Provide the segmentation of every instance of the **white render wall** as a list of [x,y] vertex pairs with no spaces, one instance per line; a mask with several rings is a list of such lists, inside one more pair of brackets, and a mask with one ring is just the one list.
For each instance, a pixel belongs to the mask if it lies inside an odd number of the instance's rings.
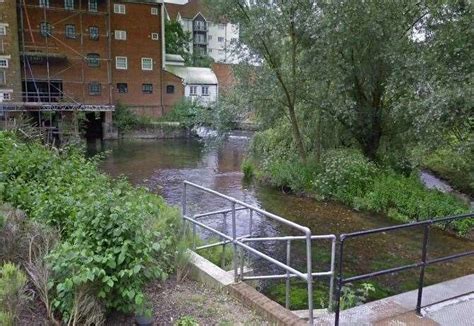
[[[189,84],[185,85],[185,96],[187,99],[191,99],[194,101],[200,101],[198,102],[204,105],[211,105],[211,104],[216,102],[217,101],[218,91],[218,86],[216,85],[208,85],[192,84]],[[202,86],[208,86],[209,90],[209,95],[207,96],[203,96],[202,93]],[[196,86],[197,88],[197,95],[190,96],[190,90],[191,86]]]

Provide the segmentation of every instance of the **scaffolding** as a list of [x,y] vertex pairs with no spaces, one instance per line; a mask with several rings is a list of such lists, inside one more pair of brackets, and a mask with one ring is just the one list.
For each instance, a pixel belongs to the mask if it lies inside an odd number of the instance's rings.
[[[7,121],[9,112],[37,112],[39,127],[45,120],[41,117],[42,112],[72,112],[74,121],[78,112],[110,112],[115,110],[112,97],[111,48],[111,25],[110,18],[111,0],[97,0],[95,8],[90,8],[90,2],[83,0],[74,1],[72,7],[66,7],[65,3],[53,1],[46,0],[30,3],[26,0],[17,0],[17,7],[19,26],[19,54],[21,62],[22,86],[21,101],[0,103],[0,113]],[[86,91],[89,81],[86,73],[89,61],[87,54],[91,49],[91,44],[87,47],[83,46],[90,33],[84,29],[84,18],[85,14],[90,25],[91,20],[102,27],[97,35],[99,41],[95,47],[101,48],[102,56],[98,58],[99,72],[94,74],[94,82],[100,86],[100,97],[95,98],[89,98],[90,94]],[[69,23],[74,26],[74,37],[76,45],[63,39],[67,32],[63,26]],[[106,83],[107,93],[102,93],[102,87]],[[59,3],[64,5],[58,8]],[[49,125],[53,124],[50,119]]]

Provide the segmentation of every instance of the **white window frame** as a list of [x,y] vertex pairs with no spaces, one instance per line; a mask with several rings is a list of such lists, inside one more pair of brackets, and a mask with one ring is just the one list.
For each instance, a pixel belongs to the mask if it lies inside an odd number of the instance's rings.
[[1,24],[0,22],[0,36],[6,36],[7,34],[7,30],[8,24]]
[[210,96],[209,90],[209,86],[202,86],[201,88],[202,96]]
[[159,40],[159,33],[151,33],[151,39],[154,40]]
[[223,37],[218,37],[218,41],[219,43],[223,43],[225,40],[225,38]]
[[6,58],[0,58],[0,68],[8,68],[9,64],[8,66],[8,59]]
[[125,4],[114,4],[114,13],[117,14],[126,14],[126,9]]
[[[98,12],[98,0],[88,0],[88,11],[91,12]],[[92,3],[94,4],[92,7]]]
[[64,9],[67,10],[74,10],[75,6],[74,0],[64,0]]
[[195,86],[190,86],[190,96],[195,96],[199,95],[197,93],[197,88],[199,87]]
[[3,101],[11,101],[12,99],[11,92],[4,92],[2,98],[3,96]]
[[[127,70],[128,68],[128,58],[125,56],[116,56],[115,59],[115,68],[118,70]],[[124,65],[122,66],[119,65],[119,60],[124,60]]]
[[[153,69],[153,58],[146,57],[142,57],[141,60],[141,67],[143,71],[152,71]],[[149,63],[149,67],[148,65]]]
[[49,8],[50,5],[49,0],[39,0],[39,7],[45,8]]
[[154,7],[152,7],[151,10],[151,15],[158,15],[159,13],[158,8]]
[[223,30],[225,29],[226,25],[221,23],[218,24],[218,29]]
[[114,32],[114,36],[115,40],[127,40],[127,32],[124,30],[115,30]]

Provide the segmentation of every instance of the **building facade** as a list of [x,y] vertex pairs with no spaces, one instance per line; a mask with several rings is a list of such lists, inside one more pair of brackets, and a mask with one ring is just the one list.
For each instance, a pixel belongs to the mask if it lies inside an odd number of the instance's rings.
[[88,105],[111,105],[122,103],[146,115],[160,116],[162,107],[162,88],[163,46],[162,28],[163,8],[160,0],[126,0],[120,1],[102,0],[27,0],[25,6],[21,5],[22,21],[23,26],[22,55],[25,68],[23,79],[24,102],[65,102],[82,103]]
[[233,54],[233,48],[239,38],[239,25],[231,23],[224,19],[217,21],[212,21],[210,17],[209,13],[202,0],[188,0],[185,4],[165,3],[167,19],[179,21],[182,26],[184,31],[188,32],[193,36],[190,45],[190,49],[192,53],[201,55],[207,54],[217,62],[228,63],[236,63],[237,59]]
[[[21,70],[19,52],[18,33],[18,23],[17,10],[15,1],[7,0],[0,0],[0,102],[9,102],[21,100],[21,78],[20,72]],[[0,115],[4,115],[1,111]]]

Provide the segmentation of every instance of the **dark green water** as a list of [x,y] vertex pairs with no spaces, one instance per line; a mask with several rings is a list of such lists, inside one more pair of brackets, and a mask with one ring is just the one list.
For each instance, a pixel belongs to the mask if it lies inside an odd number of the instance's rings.
[[[93,153],[108,150],[110,153],[101,168],[112,176],[125,175],[135,184],[143,185],[160,194],[171,204],[180,205],[183,180],[188,180],[261,207],[266,210],[309,227],[313,234],[337,234],[386,226],[396,223],[381,215],[357,212],[335,202],[318,202],[313,199],[300,197],[283,193],[277,190],[243,182],[240,166],[249,141],[249,135],[244,133],[232,134],[223,144],[209,147],[194,139],[145,140],[115,141],[89,144],[89,151]],[[346,275],[360,274],[419,261],[421,254],[422,230],[411,229],[393,233],[376,235],[348,241],[345,251],[345,267]],[[474,242],[457,238],[438,229],[432,229],[429,241],[429,259],[474,249]],[[371,280],[377,287],[377,293],[373,294],[372,299],[417,288],[418,270],[411,270],[403,273],[381,277]],[[470,257],[429,267],[426,273],[426,283],[431,284],[474,273],[474,259]],[[193,212],[203,212],[223,208],[224,203],[198,193],[190,193],[188,199],[193,203],[189,209]],[[270,222],[256,218],[255,236],[287,235],[289,230]],[[317,243],[313,250],[315,271],[322,271],[329,267],[329,243]],[[259,248],[283,260],[285,256],[284,244],[268,243]],[[305,256],[302,246],[294,245],[292,254],[293,266],[302,268]],[[281,301],[281,287],[274,283],[260,284],[264,292]],[[248,216],[239,213],[237,221],[239,236],[248,233]],[[326,291],[328,283],[326,279],[317,279],[316,284],[317,292]],[[222,220],[207,220],[207,224],[222,228]],[[275,271],[272,267],[256,262],[254,267]],[[295,282],[292,293],[296,296],[302,284]],[[293,308],[301,308],[297,303]]]

